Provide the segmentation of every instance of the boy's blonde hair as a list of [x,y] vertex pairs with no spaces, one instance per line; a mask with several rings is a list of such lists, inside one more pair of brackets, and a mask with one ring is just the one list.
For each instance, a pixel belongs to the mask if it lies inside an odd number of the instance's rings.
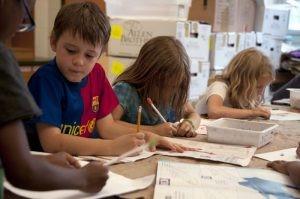
[[74,3],[68,4],[62,7],[56,16],[52,33],[52,37],[57,41],[62,34],[66,31],[70,31],[74,37],[78,34],[83,40],[95,46],[99,45],[104,46],[106,45],[108,41],[110,36],[111,28],[109,22],[107,18],[100,9],[97,4],[90,2],[83,2],[79,3]]
[[209,84],[215,81],[221,81],[225,82],[228,86],[228,94],[229,100],[231,104],[234,108],[253,108],[259,105],[263,98],[257,94],[257,86],[259,78],[264,77],[274,79],[274,71],[271,63],[268,57],[266,57],[263,53],[259,51],[254,48],[250,48],[242,51],[237,54],[229,63],[221,75],[217,75],[213,77],[209,80]]
[[135,63],[125,70],[114,82],[114,84],[121,82],[125,82],[130,84],[136,88],[142,102],[143,106],[147,108],[150,113],[155,114],[149,106],[146,100],[149,96],[155,104],[162,108],[170,106],[174,109],[178,118],[182,117],[183,107],[187,100],[190,80],[190,72],[189,58],[185,50],[180,41],[172,37],[166,36],[160,36],[152,39],[143,45]]

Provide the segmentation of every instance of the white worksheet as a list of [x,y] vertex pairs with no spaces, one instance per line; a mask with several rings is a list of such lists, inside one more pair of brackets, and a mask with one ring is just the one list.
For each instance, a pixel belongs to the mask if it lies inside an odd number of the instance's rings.
[[280,160],[289,161],[300,161],[299,157],[298,159],[296,153],[296,148],[290,148],[288,149],[280,150],[266,153],[258,154],[257,154],[254,156],[265,160],[272,161]]
[[[130,179],[112,172],[109,172],[109,178],[106,184],[100,192],[93,194],[86,193],[78,190],[66,190],[44,191],[33,191],[17,188],[12,185],[6,180],[4,182],[4,187],[13,193],[20,196],[28,198],[39,199],[47,199],[51,198],[60,199],[83,198],[87,199],[102,198],[126,193],[139,190],[144,189],[151,185],[154,179],[155,175],[152,175],[141,178],[135,179]],[[80,165],[84,166],[88,162],[80,161]]]
[[280,110],[271,110],[271,115],[270,120],[287,121],[300,120],[300,114],[298,113],[288,111]]
[[163,198],[168,199],[197,199],[201,198],[210,199],[241,199],[239,198],[247,199],[286,198],[300,198],[300,190],[292,184],[287,176],[271,170],[230,167],[210,165],[192,164],[167,161],[159,161],[157,171],[154,199],[159,199]]

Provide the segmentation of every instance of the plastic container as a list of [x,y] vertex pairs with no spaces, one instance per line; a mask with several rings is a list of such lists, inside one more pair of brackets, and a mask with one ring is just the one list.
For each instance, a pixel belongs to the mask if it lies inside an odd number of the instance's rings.
[[213,142],[229,144],[234,144],[238,145],[251,146],[261,147],[265,145],[271,141],[274,133],[274,129],[279,126],[276,124],[262,122],[242,120],[236,119],[222,118],[217,120],[216,120],[207,125],[208,141]]
[[105,0],[106,6],[106,12],[109,17],[114,18],[153,18],[164,19],[183,20],[187,20],[189,11],[189,7],[191,6],[191,0]]
[[292,88],[290,88],[286,89],[290,91],[290,104],[292,108],[300,109],[300,89]]

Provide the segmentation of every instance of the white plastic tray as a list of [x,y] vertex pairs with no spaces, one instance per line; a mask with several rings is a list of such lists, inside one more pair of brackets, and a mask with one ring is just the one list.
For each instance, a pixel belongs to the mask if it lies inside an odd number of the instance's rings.
[[242,120],[236,119],[224,118],[216,120],[207,125],[208,141],[212,142],[241,145],[261,147],[268,143],[273,139],[274,129],[278,127],[277,124],[262,122]]

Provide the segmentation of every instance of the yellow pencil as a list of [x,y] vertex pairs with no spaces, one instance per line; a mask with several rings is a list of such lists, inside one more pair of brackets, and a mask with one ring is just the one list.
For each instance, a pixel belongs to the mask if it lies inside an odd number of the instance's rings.
[[140,106],[138,107],[137,122],[137,132],[141,131],[140,130],[141,118],[142,109],[142,106]]

